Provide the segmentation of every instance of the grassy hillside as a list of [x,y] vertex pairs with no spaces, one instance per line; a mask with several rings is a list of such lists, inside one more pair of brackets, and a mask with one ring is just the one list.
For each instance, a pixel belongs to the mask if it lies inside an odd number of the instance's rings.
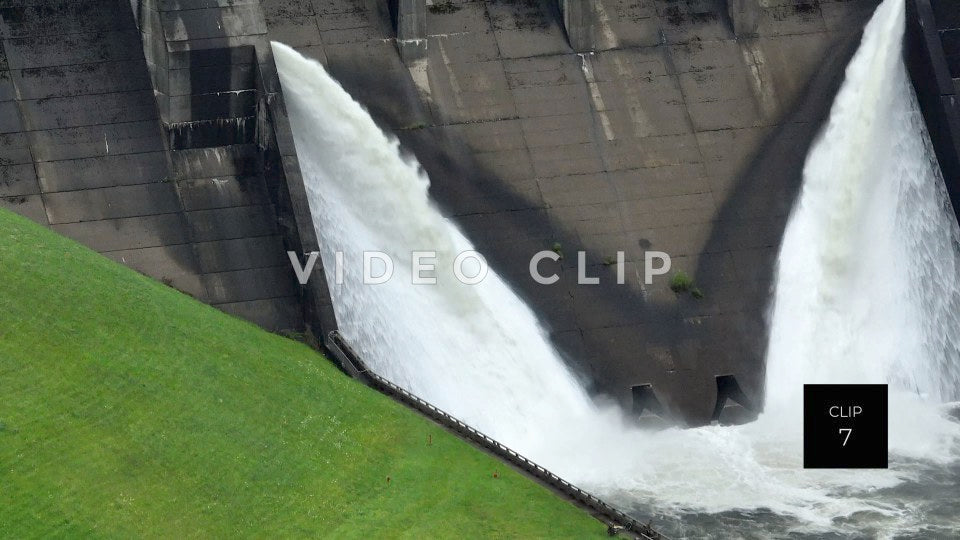
[[388,399],[347,378],[313,350],[223,314],[13,214],[0,210],[0,537],[237,537],[601,537],[606,531],[599,522],[498,462]]

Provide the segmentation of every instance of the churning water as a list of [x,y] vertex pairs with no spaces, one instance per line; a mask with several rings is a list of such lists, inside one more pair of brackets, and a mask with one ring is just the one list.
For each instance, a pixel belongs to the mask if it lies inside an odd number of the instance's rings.
[[[769,344],[765,411],[756,422],[744,426],[645,431],[632,427],[619,410],[593,402],[550,344],[533,313],[492,270],[479,285],[462,285],[450,272],[456,254],[472,248],[468,239],[430,202],[426,175],[319,64],[276,42],[273,46],[325,268],[333,269],[337,250],[346,254],[343,283],[327,272],[340,330],[374,370],[577,484],[645,519],[651,516],[669,535],[730,537],[825,536],[935,537],[960,535],[960,425],[949,411],[960,390],[960,238],[901,57],[904,0],[885,0],[869,24],[823,132],[810,152],[804,171],[804,185],[782,244]],[[802,382],[890,383],[890,470],[802,470]],[[380,285],[361,284],[362,251],[385,251],[395,262],[393,279]],[[437,250],[437,285],[412,285],[411,252]],[[478,266],[466,264],[463,272],[473,276]]]

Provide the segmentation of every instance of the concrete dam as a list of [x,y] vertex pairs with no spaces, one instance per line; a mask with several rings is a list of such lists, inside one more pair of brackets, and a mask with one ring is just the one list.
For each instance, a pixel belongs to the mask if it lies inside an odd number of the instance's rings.
[[[216,1],[100,1],[24,1],[3,9],[3,205],[214,306],[268,328],[325,334],[337,326],[323,278],[299,287],[284,251],[313,252],[317,246],[268,42],[279,40],[320,61],[422,165],[432,180],[431,195],[529,304],[589,388],[631,408],[637,390],[651,389],[663,406],[691,425],[709,421],[717,400],[717,376],[732,375],[748,397],[762,402],[764,323],[775,253],[799,184],[804,152],[819,127],[875,1],[805,2],[552,2]],[[648,285],[637,279],[647,250],[668,252],[674,268],[692,276],[704,299],[673,293],[666,278]],[[529,278],[530,255],[554,247],[568,255],[556,264],[560,282],[545,288]],[[601,277],[597,286],[576,287],[577,252],[586,251],[587,274]],[[625,255],[626,285],[618,285],[610,261],[621,250]]]
[[[954,285],[948,268],[958,239],[953,209],[960,208],[960,15],[944,0],[459,0],[47,0],[22,0],[0,6],[1,204],[193,297],[273,331],[300,334],[337,352],[330,333],[351,342],[384,386],[442,408],[629,514],[683,522],[670,531],[695,535],[761,510],[757,535],[797,526],[815,535],[851,515],[868,515],[863,530],[916,525],[866,494],[886,488],[897,505],[912,487],[879,475],[796,478],[783,475],[796,458],[777,449],[798,435],[783,425],[799,398],[786,388],[814,373],[837,375],[833,360],[853,357],[844,376],[892,379],[911,392],[890,398],[913,417],[895,416],[892,449],[926,468],[957,437],[956,426],[916,397],[955,400]],[[333,249],[347,252],[348,273],[358,267],[357,248],[395,253],[407,271],[411,252],[433,246],[444,256],[474,248],[490,262],[490,278],[476,288],[443,285],[426,294],[395,284],[359,289],[334,277]],[[825,324],[833,310],[866,321],[872,308],[846,292],[866,287],[896,311],[853,330],[871,339],[849,342],[846,326]],[[644,280],[646,255],[669,254],[671,273]],[[529,273],[532,254],[551,253],[538,267],[557,281],[544,286]],[[294,267],[321,251],[312,279],[300,285]],[[889,263],[906,245],[922,253],[914,267]],[[636,428],[651,421],[699,429],[651,431]],[[944,354],[887,343],[903,337]],[[938,286],[939,298],[912,286],[918,283]],[[872,241],[850,231],[880,230]],[[703,502],[704,491],[730,495]]]

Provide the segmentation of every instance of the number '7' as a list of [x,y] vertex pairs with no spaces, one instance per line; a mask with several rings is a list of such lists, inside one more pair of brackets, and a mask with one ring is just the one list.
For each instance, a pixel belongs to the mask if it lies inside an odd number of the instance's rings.
[[846,435],[843,441],[842,446],[846,446],[847,443],[852,433],[852,428],[840,428],[838,433],[842,434],[846,431]]

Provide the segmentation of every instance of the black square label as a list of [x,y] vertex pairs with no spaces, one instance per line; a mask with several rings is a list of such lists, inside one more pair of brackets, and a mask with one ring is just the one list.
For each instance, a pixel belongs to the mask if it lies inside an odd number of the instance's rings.
[[871,384],[858,385],[836,384],[806,384],[804,388],[804,468],[888,468],[888,408],[887,385]]

